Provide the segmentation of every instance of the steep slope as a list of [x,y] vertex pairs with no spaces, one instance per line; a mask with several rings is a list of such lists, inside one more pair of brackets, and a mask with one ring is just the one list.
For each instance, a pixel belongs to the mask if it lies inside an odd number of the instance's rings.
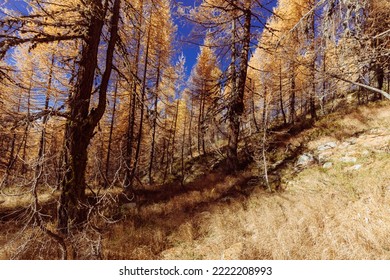
[[[300,157],[279,171],[282,176],[283,192],[268,193],[258,187],[247,200],[233,200],[228,204],[215,205],[206,211],[196,214],[192,221],[184,224],[171,234],[170,238],[176,240],[176,245],[162,252],[161,257],[167,259],[349,259],[388,259],[390,254],[390,175],[388,171],[390,167],[390,107],[387,102],[351,110],[350,114],[335,113],[316,123],[314,127],[299,134],[288,141],[304,143],[304,152],[311,160],[300,162],[299,166],[296,164]],[[196,238],[191,238],[191,233],[197,231]]]
[[[230,174],[201,167],[200,162],[192,165],[191,172],[194,178],[189,178],[183,187],[179,182],[161,186],[152,186],[144,192],[148,197],[135,208],[133,204],[118,206],[114,198],[116,189],[101,193],[106,202],[98,213],[115,219],[111,220],[92,219],[90,227],[68,242],[74,248],[73,257],[79,259],[101,258],[106,259],[386,259],[390,258],[390,138],[390,102],[382,102],[356,108],[349,107],[325,117],[306,129],[287,128],[270,133],[269,168],[273,191],[267,191],[263,184],[261,160],[256,161],[238,173]],[[58,258],[58,245],[36,227],[25,229],[25,219],[29,217],[29,208],[19,214],[18,210],[25,204],[19,199],[17,205],[12,197],[4,197],[0,214],[0,259]],[[52,197],[44,205],[49,227],[54,227],[55,206]],[[253,150],[260,149],[261,145],[258,135],[245,139],[246,145]],[[47,195],[43,193],[41,199],[43,204]],[[10,220],[10,214],[18,216]],[[202,163],[210,160],[202,158]]]

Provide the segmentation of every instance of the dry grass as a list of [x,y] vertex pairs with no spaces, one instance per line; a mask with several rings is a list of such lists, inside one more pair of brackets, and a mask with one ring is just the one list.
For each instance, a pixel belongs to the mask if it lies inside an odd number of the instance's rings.
[[[114,259],[157,259],[161,258],[160,253],[172,247],[179,246],[185,242],[189,242],[200,238],[200,229],[198,225],[206,210],[212,205],[226,205],[227,200],[239,199],[243,200],[243,195],[234,191],[236,186],[241,184],[247,179],[248,173],[244,173],[239,176],[227,176],[223,180],[220,174],[211,174],[201,179],[202,185],[198,190],[190,190],[172,197],[169,201],[156,203],[145,206],[139,209],[138,213],[130,215],[124,221],[114,225],[110,230],[109,234],[105,240],[105,258]],[[192,259],[195,257],[190,252],[188,258]]]
[[[271,194],[258,190],[246,202],[236,201],[228,206],[214,206],[206,213],[195,216],[197,227],[201,229],[198,238],[184,241],[179,245],[162,252],[161,257],[168,259],[341,259],[390,259],[390,175],[388,171],[390,167],[389,141],[390,131],[390,113],[387,107],[362,108],[342,118],[338,115],[329,116],[335,122],[331,125],[321,121],[317,127],[304,132],[295,139],[312,139],[307,145],[313,149],[320,144],[331,140],[338,141],[339,147],[333,150],[329,158],[335,163],[331,169],[323,169],[319,164],[306,169],[300,173],[283,180],[288,182],[285,191],[281,193]],[[346,154],[357,156],[357,162],[363,166],[359,171],[351,168],[353,164],[341,162],[337,159]],[[354,140],[348,147],[341,145],[346,140]],[[337,127],[337,134],[332,133]]]
[[214,207],[207,215],[200,218],[201,237],[197,240],[186,241],[178,247],[174,247],[162,253],[163,257],[169,259],[189,258],[188,251],[197,258],[204,259],[386,259],[390,258],[390,176],[387,171],[390,166],[390,156],[373,163],[367,168],[359,173],[340,172],[336,170],[325,173],[317,167],[310,170],[306,170],[293,180],[285,192],[277,194],[267,194],[260,191],[255,194],[244,204],[237,202],[227,207]]
[[[34,200],[31,189],[22,190],[14,188],[3,189],[0,193],[0,202],[1,200],[0,209],[3,210],[11,210],[17,208],[21,208],[28,207]],[[51,201],[58,196],[58,192],[41,191],[38,193],[39,201],[44,204]]]
[[[284,191],[269,193],[259,187],[246,193],[241,191],[255,174],[249,170],[233,175],[209,174],[188,184],[185,190],[175,185],[169,198],[144,205],[136,211],[121,213],[127,215],[124,219],[105,228],[101,242],[101,252],[95,252],[97,239],[86,241],[90,236],[75,237],[80,243],[73,243],[83,249],[75,258],[134,259],[390,259],[390,149],[390,112],[388,103],[371,107],[362,107],[345,116],[335,113],[316,123],[315,127],[303,132],[285,142],[305,143],[306,152],[311,152],[318,156],[317,146],[335,140],[337,147],[327,152],[327,160],[333,163],[332,168],[324,169],[321,164],[313,165],[297,173],[291,164],[286,164],[280,172]],[[0,254],[0,258],[11,258],[18,249],[24,248],[22,258],[49,258],[58,254],[55,244],[48,246],[42,242],[48,239],[35,229],[28,229],[20,236],[20,227],[7,225],[9,229],[0,231]],[[356,157],[356,163],[345,163],[339,160],[346,155]],[[282,144],[279,151],[275,151],[280,157],[285,149]],[[25,241],[32,238],[38,241],[30,245]],[[359,170],[354,170],[354,164],[362,165]]]

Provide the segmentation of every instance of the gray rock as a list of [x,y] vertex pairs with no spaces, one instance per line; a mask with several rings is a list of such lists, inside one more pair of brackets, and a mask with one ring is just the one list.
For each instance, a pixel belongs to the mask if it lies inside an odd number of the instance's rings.
[[333,163],[331,162],[327,162],[325,163],[324,163],[322,167],[325,169],[328,169],[332,167],[333,165]]
[[313,164],[315,161],[314,157],[310,153],[307,153],[300,155],[296,163],[296,166],[299,167],[304,167]]
[[358,170],[362,168],[362,165],[360,164],[356,164],[358,165],[354,165],[351,169],[354,170]]
[[335,142],[328,142],[326,143],[317,147],[318,151],[324,151],[330,149],[332,149],[338,146],[337,145]]
[[345,156],[345,157],[340,158],[340,161],[346,163],[354,163],[358,160],[354,157]]
[[322,153],[318,154],[317,158],[320,163],[324,163],[327,162],[331,154],[324,152],[326,153]]

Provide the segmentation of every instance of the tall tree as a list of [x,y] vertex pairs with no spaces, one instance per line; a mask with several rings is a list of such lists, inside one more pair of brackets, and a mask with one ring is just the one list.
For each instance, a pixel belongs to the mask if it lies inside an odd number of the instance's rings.
[[[111,2],[107,0],[102,1],[86,0],[88,1],[71,0],[64,4],[61,0],[48,1],[32,1],[26,4],[31,6],[23,11],[24,15],[12,11],[0,20],[0,59],[6,58],[9,51],[24,44],[29,45],[30,51],[45,43],[50,45],[57,44],[57,46],[70,44],[72,48],[67,53],[59,52],[63,56],[57,60],[65,70],[71,64],[71,71],[67,73],[70,87],[64,89],[69,91],[67,103],[55,110],[49,110],[47,97],[41,112],[27,112],[26,118],[29,123],[43,117],[45,126],[48,114],[66,117],[65,148],[65,173],[61,188],[58,213],[58,227],[61,232],[66,233],[83,225],[87,217],[86,204],[86,182],[85,177],[88,158],[88,147],[93,137],[95,128],[105,112],[107,91],[113,66],[114,54],[117,38],[120,8],[121,0],[115,0]],[[99,61],[97,54],[105,48],[104,58]],[[107,23],[108,31],[104,28],[107,16],[111,18]],[[40,155],[45,145],[40,145]],[[66,105],[68,110],[65,114],[63,110]],[[97,70],[104,68],[102,74]],[[97,98],[92,94],[97,92]],[[68,61],[78,62],[72,64]],[[108,38],[106,43],[103,38]]]
[[227,86],[231,87],[227,110],[227,119],[229,120],[228,131],[227,166],[228,170],[235,170],[239,167],[238,154],[238,144],[240,133],[240,120],[244,110],[244,99],[247,76],[249,54],[255,28],[264,27],[264,23],[262,19],[262,12],[266,11],[272,13],[263,5],[259,1],[245,0],[231,0],[227,1],[217,0],[210,1],[204,0],[200,6],[193,9],[190,14],[192,20],[198,23],[203,28],[210,30],[212,35],[212,46],[216,46],[222,54],[226,53],[230,54],[229,70],[225,73],[228,78]]
[[220,88],[220,81],[221,71],[218,66],[218,61],[214,52],[210,47],[211,42],[210,35],[206,35],[204,43],[200,50],[196,63],[191,73],[189,80],[189,90],[192,95],[192,104],[197,107],[191,109],[197,112],[197,138],[198,154],[206,154],[205,139],[205,135],[210,125],[213,118],[213,107],[215,106]]
[[120,5],[120,0],[115,0],[112,7],[112,12],[110,24],[109,40],[106,48],[105,69],[101,79],[99,90],[98,104],[96,108],[89,109],[95,80],[95,73],[98,63],[98,52],[101,39],[103,33],[104,19],[109,9],[108,1],[104,3],[90,0],[84,4],[89,14],[85,37],[82,42],[79,67],[75,84],[72,90],[72,95],[70,101],[70,107],[69,118],[66,128],[66,141],[65,143],[67,155],[66,160],[67,169],[61,190],[60,203],[58,214],[58,226],[61,231],[65,233],[69,230],[82,225],[87,218],[85,189],[86,190],[85,174],[88,157],[87,149],[93,136],[94,130],[105,112],[108,86],[112,69],[115,46],[117,42]]

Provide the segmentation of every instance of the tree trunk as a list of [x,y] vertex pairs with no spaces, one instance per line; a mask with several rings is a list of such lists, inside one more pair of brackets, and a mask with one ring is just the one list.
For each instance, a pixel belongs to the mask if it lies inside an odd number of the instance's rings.
[[283,98],[283,93],[282,88],[283,90],[282,77],[282,64],[280,59],[279,72],[279,97],[280,107],[283,119],[283,122],[286,126],[287,122],[286,114],[285,112]]
[[[25,129],[23,140],[24,140],[22,158],[22,162],[21,173],[24,174],[27,172],[26,155],[27,157],[27,142],[29,137],[28,136],[30,127],[30,123],[27,123]],[[31,109],[31,96],[33,77],[33,73],[32,73],[30,78],[29,89],[28,87],[27,106],[27,118],[29,118]]]
[[312,89],[310,90],[309,103],[310,111],[310,115],[312,120],[316,120],[317,118],[315,101],[316,91],[316,85],[315,74],[316,70],[315,66],[317,57],[316,53],[315,34],[315,12],[313,12],[310,19],[311,21],[310,25],[311,23],[309,34],[309,39],[311,40],[313,56],[311,64],[311,75]]
[[101,80],[98,106],[89,112],[90,103],[97,65],[97,58],[106,12],[109,7],[101,5],[101,2],[91,0],[87,2],[91,11],[88,33],[87,33],[83,43],[77,79],[70,102],[70,118],[67,122],[65,139],[66,169],[64,180],[62,184],[58,214],[58,230],[64,234],[75,229],[81,228],[85,223],[87,219],[87,211],[86,196],[85,192],[86,186],[85,176],[88,156],[87,148],[93,136],[93,132],[104,113],[106,105],[107,90],[112,68],[113,56],[118,35],[118,26],[120,6],[120,0],[115,0],[113,7],[113,14],[111,19],[110,36],[107,48],[106,61],[106,67]]
[[[384,79],[385,75],[383,67],[380,65],[376,65],[376,69],[375,69],[377,81],[377,88],[380,90],[382,90],[384,82]],[[379,99],[383,96],[379,94]]]
[[295,83],[295,66],[294,62],[292,62],[291,69],[291,80],[290,99],[290,123],[293,124],[295,123],[296,116],[295,105],[295,96],[296,92]]
[[204,114],[206,99],[206,93],[204,87],[204,85],[202,85],[202,89],[201,93],[199,97],[200,99],[199,109],[198,122],[198,151],[199,155],[204,155],[205,153],[205,149],[204,130]]
[[206,97],[206,93],[207,92],[203,91],[202,105],[201,114],[202,121],[201,122],[201,136],[202,154],[204,155],[206,154],[205,141],[205,134],[206,130],[205,125],[205,111]]
[[[131,169],[131,175],[128,182],[125,185],[125,190],[129,195],[133,193],[132,186],[133,188],[133,183],[135,176],[139,160],[141,148],[143,132],[143,123],[145,106],[146,84],[147,77],[146,77],[148,69],[149,59],[149,55],[151,30],[151,26],[149,24],[148,30],[146,46],[144,64],[142,84],[141,97],[140,123],[139,125],[137,141],[136,152],[135,156],[134,163]],[[151,22],[153,13],[150,13],[149,22]]]
[[[143,17],[140,17],[138,24],[137,33],[137,42],[135,62],[133,67],[135,76],[132,82],[132,91],[130,101],[130,107],[128,119],[127,139],[126,144],[126,158],[125,163],[126,167],[125,188],[129,190],[129,192],[133,192],[133,177],[132,172],[133,168],[132,164],[133,154],[134,136],[136,113],[137,95],[138,71],[140,59],[141,41],[141,33],[142,21]],[[140,11],[143,11],[143,1],[141,1]],[[140,105],[143,106],[143,104]]]
[[159,93],[158,95],[159,87],[161,70],[160,67],[160,58],[158,61],[157,69],[156,86],[155,84],[154,103],[153,120],[152,135],[152,139],[150,156],[149,167],[149,176],[148,174],[149,180],[149,184],[153,184],[153,175],[152,177],[154,159],[156,136],[157,125],[158,115],[158,107],[157,109],[158,103],[158,99]]
[[[164,139],[164,154],[166,154],[166,159],[164,162],[164,158],[161,163],[165,162],[164,168],[164,171],[163,182],[165,185],[165,180],[166,182],[168,176],[168,172],[170,160],[169,150],[171,146],[171,140],[172,134],[173,124],[172,124],[168,134],[168,139]],[[165,126],[166,128],[167,119],[165,119]],[[160,165],[163,166],[163,165],[164,164]],[[164,157],[164,155],[162,156]]]
[[201,150],[202,142],[202,111],[204,99],[203,89],[199,97],[199,104],[198,121],[198,126],[197,124],[198,132],[198,141],[197,139],[198,153],[200,155],[202,155],[202,148]]
[[[38,163],[37,163],[35,171],[36,175],[36,180],[37,180],[36,184],[39,185],[40,177],[42,177],[37,174],[44,170],[44,166],[43,163],[45,151],[46,139],[46,126],[49,118],[48,114],[43,117],[42,124],[42,128],[39,146],[38,153]],[[49,107],[50,96],[51,92],[52,80],[53,73],[54,59],[54,53],[52,56],[51,62],[51,66],[49,72],[48,86],[46,94],[44,110],[47,111]]]
[[[325,76],[326,70],[326,59],[327,59],[325,51],[323,53],[323,59],[322,76],[323,74],[322,83],[322,95],[321,100],[322,114],[325,115],[326,113],[325,109],[326,101],[327,96],[325,94],[327,90],[327,81]],[[358,99],[360,99],[360,92],[358,95]],[[360,100],[359,101],[360,103]]]
[[252,116],[253,122],[257,133],[258,132],[260,131],[256,117],[255,106],[255,88],[252,79],[250,79],[250,89],[252,94],[251,95],[251,106]]
[[230,103],[228,115],[229,119],[228,137],[227,166],[228,170],[236,171],[239,167],[238,156],[238,145],[240,129],[240,118],[244,110],[244,102],[243,102],[245,90],[245,86],[247,75],[249,47],[251,36],[250,37],[251,25],[251,11],[247,8],[244,12],[245,18],[243,28],[242,50],[241,50],[239,67],[238,71],[238,75],[236,75],[235,58],[236,57],[235,42],[236,24],[234,19],[233,22],[233,48],[232,55],[233,59],[232,68],[232,84],[233,82],[232,91],[232,99]]
[[177,123],[179,107],[180,100],[177,100],[176,103],[176,109],[174,123],[172,133],[173,133],[172,144],[172,150],[170,162],[170,173],[172,173],[173,166],[175,159],[175,147],[176,135]]
[[[164,167],[163,172],[163,184],[165,184],[167,177],[168,174],[169,158],[170,139],[171,135],[170,130],[168,134],[168,140],[165,136],[163,139],[162,155],[160,163],[161,168]],[[167,117],[164,121],[164,127],[167,127]]]
[[268,97],[267,87],[265,84],[264,89],[263,104],[262,121],[263,125],[267,126],[267,122],[268,106]]
[[189,132],[188,136],[189,144],[189,150],[191,159],[193,159],[192,141],[192,128],[193,112],[193,98],[191,98],[191,108],[190,112],[189,127]]
[[186,128],[185,130],[187,119],[187,114],[185,117],[183,128],[182,142],[181,151],[181,185],[184,186],[185,180],[185,165],[184,158],[185,144],[186,132]]
[[267,115],[268,117],[268,113],[267,92],[267,88],[265,88],[264,100],[263,111],[263,120],[262,143],[261,142],[262,150],[262,158],[263,164],[264,178],[266,186],[268,191],[271,191],[270,182],[269,184],[268,168],[267,151],[266,153],[267,145],[267,138],[268,120]]
[[105,180],[104,187],[107,188],[110,183],[109,176],[110,164],[110,160],[112,141],[113,131],[114,127],[116,110],[117,97],[118,85],[119,81],[116,81],[116,83],[114,93],[114,97],[112,113],[110,127],[107,152],[106,158],[105,173]]

